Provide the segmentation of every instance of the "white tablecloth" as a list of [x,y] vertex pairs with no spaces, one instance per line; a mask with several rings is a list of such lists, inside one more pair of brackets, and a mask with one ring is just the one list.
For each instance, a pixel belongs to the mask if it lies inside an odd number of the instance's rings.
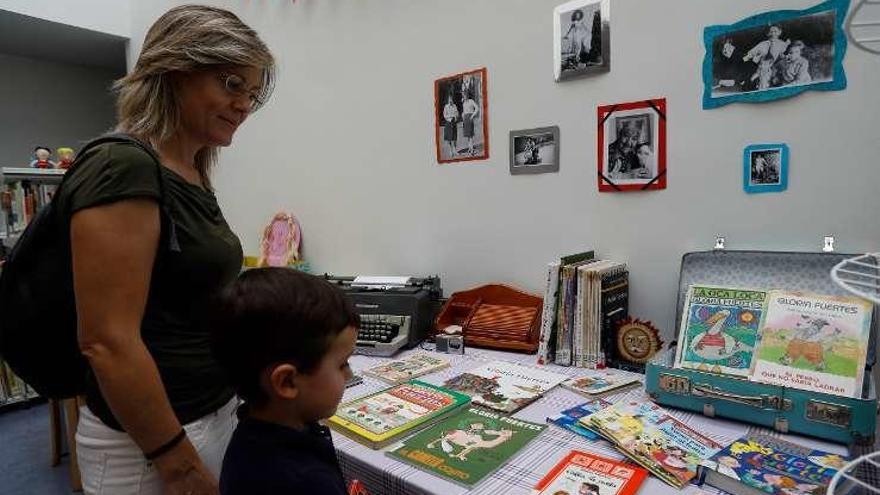
[[[358,479],[365,484],[371,495],[455,495],[459,494],[508,495],[528,494],[541,478],[571,450],[583,450],[615,459],[624,458],[605,440],[591,441],[567,430],[550,425],[547,429],[496,471],[469,490],[461,486],[388,457],[385,452],[394,448],[399,442],[394,443],[381,450],[373,450],[335,432],[333,437],[343,474],[347,480]],[[725,446],[748,432],[771,434],[813,448],[841,454],[848,454],[845,446],[792,435],[781,435],[764,428],[725,420],[705,418],[697,414],[670,409],[671,414]],[[465,355],[440,354],[450,361],[450,368],[417,378],[429,383],[440,385],[448,379],[491,360],[502,360],[536,366],[534,355],[468,348]],[[538,400],[515,413],[514,417],[538,423],[546,423],[546,417],[589,400],[562,387],[557,387]],[[658,495],[675,494],[696,495],[702,491],[717,495],[717,490],[707,486],[700,488],[691,485],[679,491],[651,475],[642,486],[640,494]],[[418,352],[430,352],[417,349],[401,352],[392,358],[381,358],[356,355],[351,358],[351,366],[356,374],[365,369]],[[364,383],[347,389],[343,401],[351,400],[389,387],[384,381],[364,376]],[[643,387],[630,389],[604,398],[612,403],[624,399],[648,400]],[[570,376],[575,376],[584,370],[578,368],[549,365],[544,369]]]

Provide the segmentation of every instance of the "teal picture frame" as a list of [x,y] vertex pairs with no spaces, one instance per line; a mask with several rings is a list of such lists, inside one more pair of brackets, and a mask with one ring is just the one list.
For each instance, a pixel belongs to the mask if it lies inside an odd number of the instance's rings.
[[785,191],[788,185],[789,149],[787,145],[783,143],[773,144],[755,144],[747,146],[743,153],[743,186],[746,193],[753,194],[757,193],[780,192]]
[[[704,28],[705,53],[702,70],[704,86],[703,109],[711,109],[736,102],[760,103],[793,97],[807,91],[843,91],[848,84],[842,62],[848,45],[843,26],[851,0],[829,0],[807,9],[770,11],[750,17],[731,25],[715,25]],[[777,59],[772,57],[763,73],[769,74],[774,72],[781,77],[768,76],[766,80],[775,80],[776,85],[760,78],[763,59],[759,61],[759,49],[753,60],[745,61],[742,56],[757,50],[757,33],[767,29],[767,39],[770,40],[770,26],[778,26],[783,32],[767,52],[776,52]],[[803,55],[791,63],[789,55],[798,44]],[[809,74],[810,81],[806,83],[806,76],[790,79],[799,72]],[[809,63],[808,69],[798,71],[790,67],[802,67]],[[784,53],[778,53],[782,47],[786,47]],[[724,78],[734,72],[733,78]],[[749,46],[753,46],[753,50],[747,51]],[[726,55],[732,49],[733,55]],[[729,42],[732,48],[725,47]]]

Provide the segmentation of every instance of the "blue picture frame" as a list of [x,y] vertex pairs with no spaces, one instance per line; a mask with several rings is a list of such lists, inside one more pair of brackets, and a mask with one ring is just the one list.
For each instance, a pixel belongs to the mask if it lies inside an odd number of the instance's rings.
[[[829,0],[807,9],[771,11],[753,16],[733,24],[708,26],[704,30],[705,53],[702,72],[704,85],[703,108],[710,109],[736,102],[758,103],[792,97],[811,90],[838,91],[846,88],[847,82],[842,62],[847,48],[847,41],[843,26],[851,0]],[[771,26],[776,26],[781,32],[776,39],[772,37]],[[753,59],[746,61],[744,55],[753,54]],[[767,40],[759,41],[763,31]],[[798,54],[791,54],[799,46]],[[758,48],[766,43],[764,50]]]
[[773,144],[755,144],[745,147],[743,155],[743,185],[745,192],[752,194],[756,193],[777,192],[786,191],[788,182],[789,150],[787,145],[783,143]]

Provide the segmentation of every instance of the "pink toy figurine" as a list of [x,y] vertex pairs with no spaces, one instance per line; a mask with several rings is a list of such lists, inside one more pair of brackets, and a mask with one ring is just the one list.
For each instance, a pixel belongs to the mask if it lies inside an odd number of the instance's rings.
[[301,239],[301,230],[298,222],[294,216],[284,212],[278,212],[264,230],[261,245],[261,254],[257,266],[261,267],[268,266],[284,267],[299,259],[299,250]]

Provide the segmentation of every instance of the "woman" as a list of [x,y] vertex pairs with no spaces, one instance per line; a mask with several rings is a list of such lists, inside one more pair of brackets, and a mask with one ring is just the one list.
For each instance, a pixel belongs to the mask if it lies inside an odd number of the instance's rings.
[[474,139],[475,135],[475,121],[479,114],[479,107],[471,95],[465,95],[462,107],[463,134],[467,142],[468,152],[471,156],[475,155]]
[[573,68],[581,68],[586,65],[590,51],[591,36],[590,29],[586,24],[583,11],[579,9],[572,12],[570,19],[570,25],[563,37],[570,45]]
[[[210,349],[208,330],[198,324],[200,313],[214,293],[238,274],[242,259],[241,244],[226,223],[211,188],[210,174],[220,147],[229,145],[237,128],[271,93],[274,70],[273,56],[255,32],[226,10],[199,6],[182,6],[166,12],[149,30],[133,72],[116,82],[118,129],[152,145],[161,160],[160,170],[147,153],[129,143],[101,144],[81,157],[57,199],[60,210],[69,219],[74,285],[79,326],[79,345],[91,368],[76,437],[78,458],[85,493],[142,494],[216,494],[218,475],[226,445],[235,426],[233,393]],[[177,243],[168,243],[173,228]]]
[[443,111],[444,121],[444,140],[449,148],[450,157],[455,157],[457,153],[457,149],[456,145],[457,141],[457,122],[459,115],[457,107],[454,103],[452,94],[450,93]]

